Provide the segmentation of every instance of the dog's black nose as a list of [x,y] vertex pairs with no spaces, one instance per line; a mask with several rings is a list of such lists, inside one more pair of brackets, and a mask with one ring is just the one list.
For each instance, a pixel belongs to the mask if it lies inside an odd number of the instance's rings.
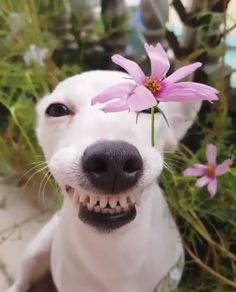
[[83,155],[82,159],[82,163],[83,171],[86,175],[86,176],[95,188],[96,188],[107,194],[110,193],[118,193],[123,192],[130,188],[134,186],[138,180],[142,172],[143,167],[143,163],[142,158],[139,152],[136,147],[126,142],[122,141],[101,141],[90,146],[86,149]]

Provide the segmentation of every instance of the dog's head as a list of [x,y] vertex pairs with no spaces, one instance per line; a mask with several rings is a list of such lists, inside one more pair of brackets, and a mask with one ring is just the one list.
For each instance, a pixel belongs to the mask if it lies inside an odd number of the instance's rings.
[[169,128],[161,115],[157,113],[155,118],[156,128],[155,147],[151,147],[151,122],[150,115],[146,113],[140,113],[137,121],[137,116],[134,112],[104,113],[96,106],[91,106],[91,99],[107,87],[124,80],[125,74],[120,72],[94,71],[72,77],[59,84],[51,94],[43,98],[37,108],[38,116],[37,135],[50,169],[54,177],[67,199],[71,199],[78,208],[79,218],[84,222],[104,230],[112,230],[128,223],[136,217],[136,213],[142,206],[142,199],[138,208],[136,207],[147,188],[154,184],[163,167],[163,150],[174,148],[192,123],[193,118],[197,112],[199,105],[185,105],[170,103],[162,108],[171,124]]

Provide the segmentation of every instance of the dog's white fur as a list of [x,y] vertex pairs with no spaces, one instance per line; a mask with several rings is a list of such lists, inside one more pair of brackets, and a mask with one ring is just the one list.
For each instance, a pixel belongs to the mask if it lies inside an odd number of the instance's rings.
[[[37,130],[37,135],[50,169],[53,175],[64,193],[64,201],[61,211],[52,218],[27,247],[20,275],[8,292],[26,292],[30,285],[48,271],[51,270],[55,284],[59,292],[75,292],[79,291],[94,292],[143,292],[152,291],[169,272],[183,254],[180,236],[166,204],[162,191],[157,183],[157,178],[163,167],[163,151],[175,148],[178,142],[187,131],[198,111],[200,104],[192,104],[170,103],[162,105],[162,109],[165,113],[170,123],[169,128],[160,113],[156,115],[156,147],[151,147],[150,138],[150,114],[140,114],[136,123],[136,114],[131,112],[112,113],[106,114],[99,110],[99,106],[91,106],[91,98],[109,86],[124,80],[125,74],[120,72],[98,71],[91,71],[70,78],[59,84],[53,93],[42,99],[37,108],[38,115]],[[74,169],[77,160],[80,159],[86,147],[102,139],[115,140],[123,140],[135,146],[139,151],[144,161],[144,174],[136,186],[130,191],[140,195],[140,203],[136,206],[137,216],[133,221],[122,227],[109,233],[104,233],[82,222],[78,217],[78,207],[66,194],[64,190],[66,184],[71,186],[81,193],[86,192],[78,185],[77,178],[78,173]],[[49,104],[55,102],[64,103],[74,111],[75,115],[56,118],[45,117],[45,111]]]

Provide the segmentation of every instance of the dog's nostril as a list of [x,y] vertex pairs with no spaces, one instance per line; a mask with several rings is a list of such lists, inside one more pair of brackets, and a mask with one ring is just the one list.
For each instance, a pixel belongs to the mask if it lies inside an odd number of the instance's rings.
[[101,174],[107,172],[108,168],[106,161],[104,159],[97,157],[95,158],[94,158],[87,162],[86,167],[86,171],[91,172],[98,174]]
[[140,159],[133,158],[129,158],[131,159],[128,159],[125,163],[123,167],[123,171],[127,173],[134,173],[138,171],[142,168],[142,163]]

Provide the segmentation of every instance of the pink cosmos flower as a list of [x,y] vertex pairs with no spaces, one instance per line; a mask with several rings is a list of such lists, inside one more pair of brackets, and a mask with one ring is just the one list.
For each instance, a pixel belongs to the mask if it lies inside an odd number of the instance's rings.
[[206,165],[200,164],[194,164],[192,168],[187,168],[183,173],[184,176],[193,176],[200,177],[197,181],[195,186],[200,188],[206,185],[211,197],[214,197],[216,193],[217,189],[217,181],[216,177],[226,173],[231,162],[230,158],[225,160],[222,163],[217,165],[216,160],[216,146],[212,144],[209,144],[206,149],[206,155],[207,163]]
[[151,72],[150,76],[146,76],[137,63],[136,63],[117,54],[112,57],[112,61],[126,70],[133,80],[128,81],[128,80],[110,87],[96,96],[92,100],[92,105],[99,103],[108,103],[101,109],[105,112],[111,112],[127,110],[132,110],[138,112],[155,106],[160,102],[165,102],[176,101],[180,102],[193,101],[204,101],[202,100],[214,101],[218,99],[217,95],[218,91],[210,86],[194,82],[178,82],[198,69],[202,64],[199,62],[182,67],[166,78],[166,75],[170,67],[170,64],[166,53],[160,44],[157,44],[156,46],[145,44],[145,49],[151,64]]

